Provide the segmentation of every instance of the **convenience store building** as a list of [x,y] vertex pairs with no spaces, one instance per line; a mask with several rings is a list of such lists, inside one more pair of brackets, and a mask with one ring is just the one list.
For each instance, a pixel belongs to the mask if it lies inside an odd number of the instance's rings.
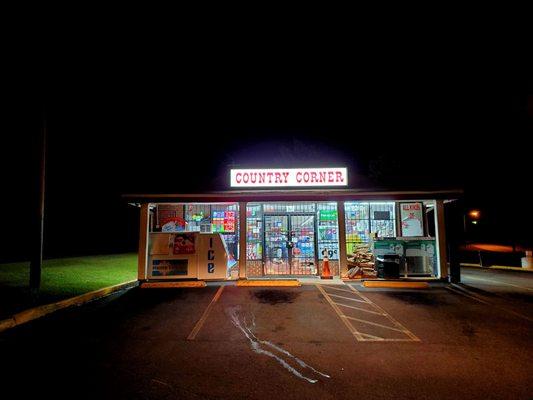
[[375,256],[394,253],[401,257],[400,277],[436,280],[448,278],[444,208],[446,203],[461,197],[461,190],[423,191],[403,191],[348,189],[347,168],[294,168],[290,169],[246,169],[230,170],[230,182],[231,190],[196,194],[140,194],[124,195],[129,202],[141,206],[138,276],[139,280],[166,280],[193,279],[212,280],[293,277],[318,277],[322,269],[323,258],[327,255],[332,275],[342,278],[346,277],[354,254],[361,245],[368,244]]

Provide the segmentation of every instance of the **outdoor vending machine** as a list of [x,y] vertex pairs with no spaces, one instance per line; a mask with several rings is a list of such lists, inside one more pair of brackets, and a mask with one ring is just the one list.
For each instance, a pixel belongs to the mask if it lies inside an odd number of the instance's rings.
[[217,233],[183,232],[154,232],[149,235],[147,278],[151,280],[168,280],[189,279],[212,280],[224,280],[228,278],[228,271],[234,261],[229,257],[225,241],[221,234]]

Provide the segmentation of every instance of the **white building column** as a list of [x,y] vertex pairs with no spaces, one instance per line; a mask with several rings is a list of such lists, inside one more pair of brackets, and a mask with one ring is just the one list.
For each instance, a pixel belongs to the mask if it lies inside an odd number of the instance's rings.
[[346,233],[345,216],[345,207],[343,201],[337,201],[338,225],[339,251],[339,273],[340,277],[344,276],[348,273],[347,258]]
[[142,203],[140,210],[140,222],[139,239],[138,262],[138,279],[142,280],[146,279],[147,271],[148,249],[148,237],[149,215],[149,203]]
[[246,214],[247,202],[239,202],[239,279],[246,279]]
[[435,220],[436,247],[437,253],[437,263],[439,270],[438,278],[447,279],[449,274],[448,271],[447,255],[446,234],[445,225],[444,204],[443,200],[435,200],[435,210],[434,214]]
[[533,269],[533,251],[529,250],[527,251],[525,251],[525,257],[522,257],[521,260],[521,266],[525,269]]

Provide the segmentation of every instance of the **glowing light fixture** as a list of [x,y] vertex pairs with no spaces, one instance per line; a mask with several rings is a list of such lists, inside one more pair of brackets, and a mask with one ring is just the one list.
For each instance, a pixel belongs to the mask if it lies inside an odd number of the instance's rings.
[[469,216],[474,219],[478,219],[480,215],[480,214],[479,210],[472,210],[469,212]]

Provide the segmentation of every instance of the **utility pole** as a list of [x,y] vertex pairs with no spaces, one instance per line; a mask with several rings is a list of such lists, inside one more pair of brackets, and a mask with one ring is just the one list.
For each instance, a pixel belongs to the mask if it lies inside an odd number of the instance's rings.
[[45,177],[46,155],[46,116],[43,110],[42,119],[42,124],[40,132],[38,136],[37,145],[37,156],[39,157],[38,186],[38,191],[35,212],[35,227],[33,231],[31,246],[30,273],[30,278],[29,282],[30,290],[33,296],[37,296],[39,292],[41,281],[41,275],[43,255],[44,212],[45,192]]

